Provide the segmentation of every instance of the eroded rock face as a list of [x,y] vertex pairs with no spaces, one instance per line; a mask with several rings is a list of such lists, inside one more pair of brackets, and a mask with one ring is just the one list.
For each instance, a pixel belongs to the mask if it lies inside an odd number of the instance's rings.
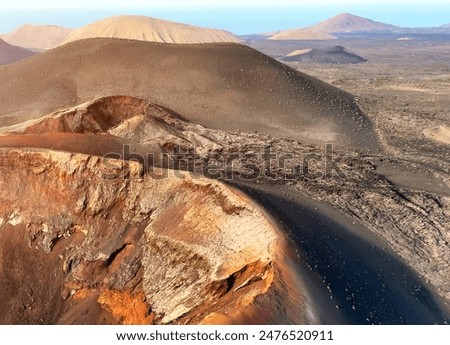
[[119,174],[114,179],[114,172],[120,171],[121,162],[111,160],[107,165],[101,158],[86,155],[27,149],[29,150],[2,150],[0,157],[0,279],[6,282],[1,288],[2,323],[163,323],[176,322],[183,316],[183,323],[200,322],[211,312],[224,313],[222,299],[226,299],[227,312],[237,310],[252,301],[254,297],[267,291],[273,279],[272,265],[277,237],[269,221],[249,203],[223,184],[195,175],[176,176],[171,174],[163,179],[139,175],[138,165],[130,162],[128,179]]

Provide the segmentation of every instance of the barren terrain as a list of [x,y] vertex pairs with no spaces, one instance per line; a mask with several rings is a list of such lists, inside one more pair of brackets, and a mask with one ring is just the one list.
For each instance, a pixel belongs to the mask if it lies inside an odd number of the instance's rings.
[[[247,44],[273,57],[239,44],[175,45],[113,39],[90,39],[72,43],[0,69],[5,85],[0,91],[0,239],[0,275],[7,283],[1,289],[2,323],[261,323],[444,324],[450,321],[450,167],[448,142],[450,73],[448,41],[438,38],[400,41],[391,37],[376,36],[370,41],[351,38],[325,42],[248,39]],[[274,60],[297,50],[329,47],[338,43],[370,61],[356,65],[282,64]]]
[[[446,306],[450,291],[447,278],[449,274],[448,219],[450,189],[445,184],[445,175],[436,173],[436,181],[444,185],[436,192],[432,187],[397,186],[384,176],[384,167],[397,161],[393,154],[369,154],[336,147],[333,153],[340,157],[338,165],[328,172],[325,158],[333,152],[325,152],[323,146],[302,143],[292,139],[237,132],[214,130],[188,123],[159,107],[128,97],[111,97],[57,112],[33,123],[15,127],[16,134],[4,134],[0,142],[3,147],[49,147],[53,150],[78,151],[77,142],[84,142],[92,151],[86,153],[136,161],[132,176],[117,163],[81,156],[84,165],[92,161],[97,170],[103,168],[104,188],[111,188],[118,183],[125,183],[123,191],[131,194],[127,180],[179,185],[189,176],[195,182],[201,175],[237,185],[252,195],[256,190],[255,198],[269,209],[290,235],[285,259],[275,260],[275,250],[269,251],[274,257],[267,259],[259,244],[250,252],[238,257],[251,262],[275,263],[275,272],[258,264],[251,267],[245,282],[256,282],[245,296],[224,295],[225,301],[191,300],[193,292],[181,295],[175,305],[171,304],[169,273],[178,266],[171,262],[163,263],[161,286],[154,292],[152,285],[135,287],[127,298],[135,298],[138,292],[147,296],[147,307],[141,310],[153,310],[152,319],[158,322],[241,322],[296,323],[300,322],[345,323],[447,323]],[[160,212],[152,209],[149,228],[155,235],[170,239],[179,236],[188,241],[187,248],[193,247],[192,241],[200,235],[199,225],[209,234],[203,246],[215,245],[216,241],[210,241],[214,227],[222,242],[231,235],[231,243],[249,248],[244,238],[249,230],[237,230],[244,226],[255,226],[255,219],[246,223],[241,212],[236,220],[227,215],[214,226],[209,220],[211,209],[192,211],[192,215],[202,214],[201,221],[190,218],[191,211],[172,204],[180,197],[174,197],[173,201],[164,201]],[[3,221],[6,226],[25,223],[31,231],[31,244],[35,241],[49,255],[52,251],[54,240],[63,237],[73,242],[72,227],[81,222],[96,220],[98,212],[110,212],[111,207],[99,205],[94,213],[81,213],[82,219],[69,221],[62,234],[58,224],[48,240],[46,226],[34,228],[32,220],[26,214],[29,207],[8,208],[9,185],[16,190],[20,184],[12,179],[13,173],[5,173]],[[114,191],[87,191],[86,197],[81,190],[68,191],[67,195],[77,199],[82,211],[89,203],[106,202],[122,207],[115,196],[122,189],[116,186]],[[92,295],[81,292],[81,297],[102,300],[96,281],[74,286],[70,281],[70,275],[55,286],[55,293],[68,284],[72,290],[70,311],[75,307],[79,290],[95,288]],[[79,184],[86,172],[71,156],[62,155],[64,166],[80,175],[69,177]],[[14,168],[25,159],[8,158],[32,154],[15,150],[4,158],[6,167]],[[109,255],[94,254],[91,241],[98,241],[86,231],[83,246],[92,255],[101,255],[103,262],[110,263]],[[301,215],[298,211],[310,204],[312,199],[319,202],[320,212]],[[45,166],[39,152],[33,174],[48,176]],[[247,238],[250,245],[259,236],[267,240],[262,225],[256,225],[254,234]],[[127,217],[107,226],[112,236],[131,218]],[[162,260],[170,259],[158,249],[139,244],[136,248],[158,253]],[[215,252],[210,262],[220,262],[229,245]],[[159,187],[154,186],[143,189],[151,191],[152,204],[157,205]],[[417,162],[406,159],[402,161],[404,171],[411,167],[422,168]],[[189,284],[201,288],[204,278],[198,273]],[[121,273],[121,264],[112,272],[119,281],[130,279]],[[67,319],[62,313],[60,322],[82,322],[76,314]],[[322,277],[320,281],[308,281],[308,269]],[[158,268],[148,263],[153,284]],[[383,302],[365,293],[366,289],[383,296]],[[304,165],[306,157],[314,157],[316,166]],[[101,153],[95,136],[106,142]],[[329,314],[330,303],[338,307],[339,312]],[[195,186],[190,195],[189,208],[193,207]],[[278,303],[286,307],[276,312],[271,308]],[[116,323],[130,316],[123,314],[116,315]],[[254,317],[256,310],[267,310],[258,319]],[[274,157],[268,160],[264,157],[268,148]],[[291,155],[280,165],[279,155]],[[228,221],[231,227],[237,234],[227,234]],[[75,249],[81,260],[85,255],[81,249]],[[366,245],[373,248],[373,254],[364,252]],[[197,260],[194,256],[186,265],[196,265]],[[114,285],[111,294],[124,290]],[[167,216],[169,220],[154,218],[156,214]],[[253,298],[254,303],[246,314],[244,306],[251,304]],[[324,267],[333,267],[338,263],[342,265],[324,272]],[[238,303],[233,313],[229,303]],[[107,310],[118,307],[111,301]],[[241,290],[240,285],[233,285],[235,292]],[[260,288],[259,280],[269,281]],[[199,188],[208,195],[215,192]],[[401,274],[400,282],[391,278]],[[43,218],[54,217],[56,210]],[[163,290],[167,297],[161,297],[158,292]],[[191,306],[179,311],[179,305]],[[342,230],[333,234],[337,225]],[[359,247],[346,249],[359,242]],[[97,322],[88,317],[84,322]],[[382,260],[375,263],[373,255]],[[165,199],[172,193],[163,192]],[[378,279],[368,279],[374,273]],[[91,273],[90,267],[81,270]],[[188,234],[195,230],[195,238]],[[219,278],[205,278],[207,282]],[[160,298],[168,299],[160,305]],[[129,242],[135,247],[136,239]],[[70,139],[78,134],[78,140]],[[174,253],[182,250],[173,248]]]
[[223,43],[196,45],[167,44],[116,39],[100,38],[72,42],[17,64],[0,68],[0,77],[5,85],[0,92],[0,116],[2,126],[12,125],[44,116],[56,110],[76,105],[102,96],[127,95],[145,99],[177,112],[190,121],[212,128],[227,130],[236,130],[286,136],[317,143],[331,142],[344,146],[375,148],[378,144],[370,122],[361,111],[351,95],[291,68],[255,50],[241,44]]

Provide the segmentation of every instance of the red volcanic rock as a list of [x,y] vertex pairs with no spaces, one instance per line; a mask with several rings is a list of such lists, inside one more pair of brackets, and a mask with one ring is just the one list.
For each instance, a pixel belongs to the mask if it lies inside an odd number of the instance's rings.
[[269,289],[273,279],[273,262],[277,236],[270,223],[254,206],[221,183],[197,176],[176,177],[172,174],[162,180],[138,175],[137,163],[130,162],[129,178],[111,179],[111,174],[120,170],[121,161],[104,161],[99,157],[77,154],[37,150],[3,150],[0,155],[0,278],[3,283],[0,288],[1,323],[163,323],[176,322],[182,315],[188,323],[200,323],[208,314],[237,312]]

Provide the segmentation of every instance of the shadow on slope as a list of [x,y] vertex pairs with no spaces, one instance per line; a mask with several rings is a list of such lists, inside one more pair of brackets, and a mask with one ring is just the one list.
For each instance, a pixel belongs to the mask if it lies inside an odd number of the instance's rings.
[[322,324],[446,324],[450,318],[424,282],[393,253],[386,249],[380,239],[370,234],[368,229],[352,223],[352,221],[331,208],[313,201],[286,187],[265,187],[240,184],[240,188],[272,214],[287,231],[294,248],[298,248],[299,254],[296,260],[296,268],[306,287],[305,294],[308,298],[314,313]]

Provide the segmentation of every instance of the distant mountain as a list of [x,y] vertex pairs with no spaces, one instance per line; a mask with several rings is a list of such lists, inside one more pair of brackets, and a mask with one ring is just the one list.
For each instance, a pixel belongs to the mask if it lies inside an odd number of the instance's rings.
[[174,43],[202,43],[225,42],[240,42],[240,39],[229,32],[222,30],[209,29],[143,16],[119,16],[109,18],[92,23],[73,32],[65,39],[64,44],[70,42],[90,38],[119,38],[153,42]]
[[282,31],[268,38],[272,40],[322,40],[335,39],[336,37],[334,33],[369,32],[378,31],[391,31],[397,28],[396,26],[373,21],[369,19],[346,13],[343,13],[308,28],[304,28]]
[[294,51],[289,54],[282,59],[283,61],[292,62],[306,63],[321,64],[355,64],[360,63],[368,61],[367,60],[348,50],[344,47],[340,46],[333,46],[335,47],[323,48],[319,48],[299,50]]
[[450,28],[450,23],[446,24],[445,24],[440,27],[444,28]]
[[61,44],[61,43],[72,30],[64,27],[49,25],[38,25],[26,24],[2,36],[2,39],[8,43],[14,45],[29,49],[42,50],[46,50],[51,49]]
[[35,53],[26,49],[19,47],[11,45],[0,39],[0,65],[3,65],[12,63],[34,55]]

